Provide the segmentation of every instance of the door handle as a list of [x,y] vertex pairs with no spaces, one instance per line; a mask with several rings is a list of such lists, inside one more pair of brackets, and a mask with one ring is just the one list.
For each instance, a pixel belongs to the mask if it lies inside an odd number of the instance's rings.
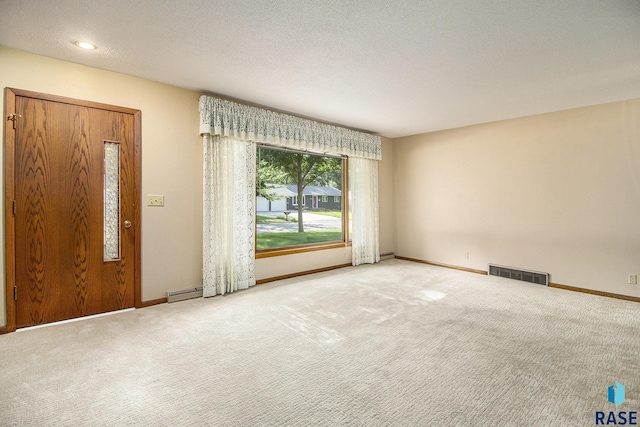
[[132,222],[128,220],[125,220],[124,223],[124,227],[128,229],[129,228],[132,226]]

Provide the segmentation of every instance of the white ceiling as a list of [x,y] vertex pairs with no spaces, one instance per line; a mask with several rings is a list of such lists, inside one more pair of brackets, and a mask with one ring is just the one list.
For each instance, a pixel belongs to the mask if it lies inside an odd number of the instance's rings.
[[[376,0],[267,1],[213,0],[0,0],[0,45],[199,91],[216,94],[393,137],[640,97],[640,0],[446,0],[402,1]],[[83,51],[73,45],[76,40],[87,40],[99,46],[94,52]]]

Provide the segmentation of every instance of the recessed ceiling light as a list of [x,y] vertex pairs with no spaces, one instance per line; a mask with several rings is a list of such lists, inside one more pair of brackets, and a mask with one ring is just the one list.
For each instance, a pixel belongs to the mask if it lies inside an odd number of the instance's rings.
[[77,41],[76,40],[75,45],[81,48],[89,50],[93,50],[96,49],[96,46],[90,43],[82,41]]

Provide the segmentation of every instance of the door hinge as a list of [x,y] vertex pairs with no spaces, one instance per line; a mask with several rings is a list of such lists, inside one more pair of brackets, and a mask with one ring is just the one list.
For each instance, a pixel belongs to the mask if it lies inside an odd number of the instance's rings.
[[14,285],[14,300],[17,301],[17,285]]
[[16,213],[16,202],[17,201],[13,200],[13,214],[15,217]]
[[12,113],[7,116],[7,120],[9,120],[13,122],[13,128],[15,131],[16,127],[16,123],[17,119],[22,117],[22,116],[18,114]]

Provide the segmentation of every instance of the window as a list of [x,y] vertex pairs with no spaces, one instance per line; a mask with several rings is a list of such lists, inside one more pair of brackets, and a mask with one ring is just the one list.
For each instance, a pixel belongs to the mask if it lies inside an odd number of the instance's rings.
[[104,164],[103,168],[104,176],[104,261],[111,261],[120,260],[120,228],[119,224],[120,220],[120,177],[119,173],[120,167],[120,144],[117,142],[112,142],[104,141]]
[[[338,157],[258,146],[257,154],[256,185],[256,252],[268,256],[296,249],[306,250],[346,243],[343,222],[343,206],[339,203],[342,197],[334,195],[334,201],[338,199],[338,205],[334,210],[318,205],[318,193],[343,194],[343,171],[346,167],[347,160]],[[322,202],[328,202],[329,196],[320,196]]]
[[339,203],[340,201],[340,196],[334,196],[334,203]]

